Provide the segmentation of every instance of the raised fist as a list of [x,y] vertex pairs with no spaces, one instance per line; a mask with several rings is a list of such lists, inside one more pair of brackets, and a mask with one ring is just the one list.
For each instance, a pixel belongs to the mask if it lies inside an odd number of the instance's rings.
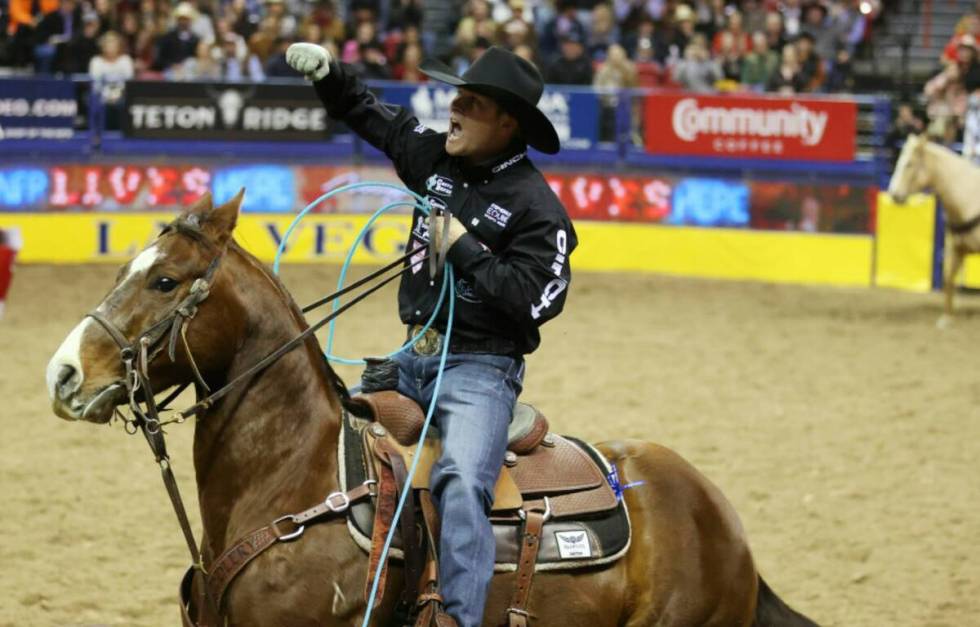
[[308,80],[319,81],[329,74],[331,57],[328,50],[316,44],[308,43],[294,43],[287,48],[286,55],[286,60],[290,67],[305,75]]

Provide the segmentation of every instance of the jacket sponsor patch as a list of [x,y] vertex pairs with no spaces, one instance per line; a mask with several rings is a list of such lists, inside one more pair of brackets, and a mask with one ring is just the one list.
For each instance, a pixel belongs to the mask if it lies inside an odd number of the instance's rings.
[[501,227],[505,227],[511,216],[512,212],[494,203],[488,207],[485,213],[485,217],[492,221],[494,223]]
[[448,197],[451,196],[453,188],[453,183],[451,179],[437,174],[433,174],[426,180],[426,189],[430,192]]

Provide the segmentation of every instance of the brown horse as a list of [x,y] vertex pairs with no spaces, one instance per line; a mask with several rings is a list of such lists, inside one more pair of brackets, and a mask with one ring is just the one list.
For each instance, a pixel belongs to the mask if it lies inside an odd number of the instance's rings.
[[[628,554],[609,566],[579,571],[540,572],[535,579],[529,604],[534,625],[572,627],[683,625],[746,626],[814,624],[782,603],[758,575],[739,518],[720,490],[674,452],[649,442],[629,441],[603,444],[599,448],[618,467],[623,482],[642,481],[645,485],[625,492],[634,532]],[[336,376],[325,363],[314,337],[255,374],[197,417],[193,452],[204,532],[202,550],[205,567],[245,534],[282,515],[311,507],[339,487],[337,449],[342,411]],[[131,340],[160,320],[190,293],[196,279],[213,271],[210,292],[187,328],[186,343],[204,382],[213,389],[230,380],[307,328],[304,318],[279,280],[232,240],[242,194],[226,204],[213,208],[209,195],[174,221],[150,246],[121,269],[113,289],[94,312]],[[363,620],[368,556],[354,543],[342,516],[310,526],[300,540],[276,544],[247,565],[229,588],[222,607],[227,624],[239,626],[357,626]],[[88,316],[68,336],[48,365],[47,379],[55,413],[64,419],[106,423],[127,399],[117,340]],[[180,344],[171,361],[163,351],[149,362],[148,373],[156,391],[196,379],[187,351]],[[514,584],[515,573],[495,574],[485,616],[486,625],[501,625]],[[387,625],[394,604],[389,593],[374,613],[372,624]]]

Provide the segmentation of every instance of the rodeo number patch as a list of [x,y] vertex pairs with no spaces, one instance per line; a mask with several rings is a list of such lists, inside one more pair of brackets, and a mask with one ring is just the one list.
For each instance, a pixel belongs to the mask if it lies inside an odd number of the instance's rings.
[[591,549],[586,531],[556,531],[555,534],[558,546],[559,554],[561,559],[575,559],[588,558],[592,556]]

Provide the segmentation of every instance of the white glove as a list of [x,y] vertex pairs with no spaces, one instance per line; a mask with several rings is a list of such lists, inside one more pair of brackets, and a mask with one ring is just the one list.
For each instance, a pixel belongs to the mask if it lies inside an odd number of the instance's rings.
[[329,75],[331,56],[328,50],[316,44],[310,43],[293,43],[286,50],[286,60],[289,66],[301,73],[310,81],[318,81]]

